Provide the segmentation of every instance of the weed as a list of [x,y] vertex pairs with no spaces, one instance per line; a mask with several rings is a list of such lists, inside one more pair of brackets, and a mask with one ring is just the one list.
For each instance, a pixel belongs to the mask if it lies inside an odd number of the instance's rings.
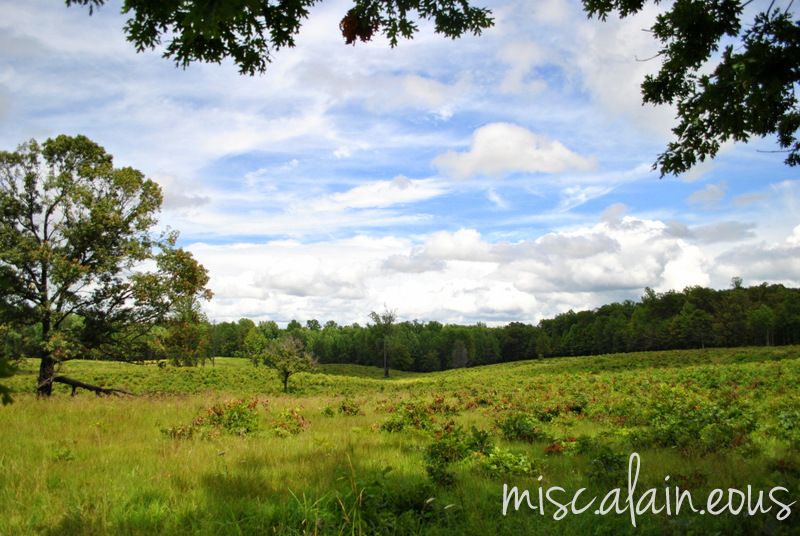
[[390,432],[398,432],[408,428],[414,428],[420,430],[431,430],[435,422],[430,408],[425,404],[419,401],[408,401],[400,403],[396,408],[394,412],[387,421],[382,424],[381,429]]
[[348,398],[346,398],[341,401],[338,408],[338,411],[340,414],[352,416],[361,415],[363,414],[359,404],[353,400]]
[[178,425],[161,429],[163,434],[174,439],[189,439],[196,436],[205,438],[217,436],[223,433],[241,436],[252,434],[260,429],[259,416],[257,409],[259,401],[256,397],[251,400],[240,399],[212,405],[194,419],[190,425]]
[[285,409],[273,420],[272,429],[275,434],[280,437],[286,437],[298,434],[308,427],[310,423],[299,413],[299,408]]
[[685,387],[663,387],[655,396],[650,411],[650,439],[655,445],[667,447],[677,447],[684,451],[714,452],[726,448],[740,446],[746,442],[756,423],[754,416],[747,406],[735,399],[713,401],[685,388]]
[[508,440],[520,440],[532,443],[536,441],[548,440],[551,438],[538,423],[537,419],[526,413],[513,413],[498,420],[496,424],[502,433],[503,437]]
[[626,475],[627,463],[628,459],[626,455],[615,452],[609,447],[605,445],[601,445],[597,449],[589,464],[588,476],[592,480],[606,484],[618,484],[624,481]]

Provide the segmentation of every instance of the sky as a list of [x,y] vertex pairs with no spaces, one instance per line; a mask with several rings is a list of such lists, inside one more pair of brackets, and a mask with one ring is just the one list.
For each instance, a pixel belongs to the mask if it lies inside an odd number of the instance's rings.
[[640,298],[646,286],[661,292],[693,285],[727,288],[735,275],[747,286],[768,282],[800,287],[800,169],[785,166],[773,138],[724,145],[718,157],[679,177],[661,177],[650,168],[671,138],[675,109],[642,105],[639,84],[660,65],[651,59],[658,47],[647,31],[656,13],[650,10],[628,19],[589,20],[575,0],[487,1],[496,23],[482,35],[450,40],[422,22],[418,36],[391,49],[385,38],[346,46],[337,26],[351,3],[327,0],[313,8],[292,49],[278,50],[264,75],[241,76],[233,64],[194,64],[183,70],[156,51],[137,53],[124,37],[119,2],[112,1],[93,13],[50,0],[0,1],[0,150],[13,150],[25,140],[82,133],[106,148],[118,166],[133,166],[160,184],[165,196],[159,226],[180,231],[180,243],[208,269],[214,298],[203,307],[213,321],[314,319],[366,324],[370,311],[394,310],[399,319],[499,325],[514,321],[533,323],[566,311],[594,308],[609,302]]

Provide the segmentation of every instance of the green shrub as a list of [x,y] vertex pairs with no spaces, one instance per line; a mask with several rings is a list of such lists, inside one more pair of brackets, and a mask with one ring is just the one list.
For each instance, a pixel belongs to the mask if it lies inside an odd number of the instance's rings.
[[431,410],[427,405],[419,401],[407,401],[399,404],[388,420],[381,425],[382,430],[390,432],[398,432],[408,428],[413,428],[421,430],[431,430],[435,423]]
[[743,445],[748,439],[750,434],[755,428],[756,421],[750,409],[735,398],[711,400],[682,387],[665,387],[656,394],[650,408],[650,439],[653,444],[665,447],[676,447],[686,451],[713,452],[723,449]]
[[220,404],[217,404],[208,409],[205,416],[201,417],[195,421],[197,425],[221,429],[230,434],[243,436],[255,432],[260,428],[258,414],[256,408],[259,400],[254,398],[250,401],[242,400],[235,400]]
[[494,449],[494,447],[491,435],[488,431],[478,429],[474,426],[471,426],[470,434],[466,441],[466,445],[468,450],[473,453],[477,453],[487,455]]
[[776,424],[773,428],[776,437],[787,441],[794,446],[800,445],[800,409],[795,407],[781,410],[776,417]]
[[536,471],[536,467],[532,461],[522,454],[516,454],[510,451],[495,446],[487,455],[478,457],[478,463],[480,468],[490,477],[496,478],[513,475],[533,475]]
[[469,455],[468,439],[462,428],[450,421],[436,434],[433,442],[425,449],[425,461],[426,471],[433,482],[440,485],[451,485],[454,480],[454,474],[448,469],[451,464],[462,460]]
[[537,441],[550,439],[549,435],[545,432],[536,419],[529,415],[524,413],[513,413],[501,419],[496,423],[504,438],[508,440],[519,440],[526,441],[531,443]]
[[[347,486],[345,490],[335,492],[334,500],[329,506],[332,516],[339,521],[332,528],[339,529],[323,533],[363,535],[380,534],[409,535],[426,533],[425,527],[439,523],[454,505],[439,506],[433,496],[433,489],[429,484],[417,482],[405,483],[390,480],[387,476],[392,469],[386,468],[376,478],[367,479],[357,476],[351,465],[350,474],[339,480],[346,480]],[[315,532],[303,532],[309,534]]]
[[588,475],[592,480],[606,484],[619,484],[625,480],[627,473],[627,463],[628,459],[624,454],[616,453],[609,447],[605,445],[600,445],[596,450],[589,464],[589,468]]
[[358,403],[351,399],[345,397],[341,402],[338,408],[338,413],[345,415],[354,416],[358,415],[363,414]]
[[298,408],[283,410],[272,422],[272,429],[275,434],[280,437],[287,437],[293,435],[297,435],[309,426],[309,422],[300,414]]
[[224,433],[242,436],[252,434],[260,429],[259,415],[257,409],[260,400],[256,398],[249,401],[244,399],[234,400],[213,405],[205,410],[188,425],[180,425],[163,428],[160,432],[169,437],[175,439],[189,439],[196,436],[204,438],[213,437]]
[[536,418],[541,422],[551,422],[555,418],[561,414],[561,407],[557,406],[551,406],[546,408],[542,408],[535,411]]

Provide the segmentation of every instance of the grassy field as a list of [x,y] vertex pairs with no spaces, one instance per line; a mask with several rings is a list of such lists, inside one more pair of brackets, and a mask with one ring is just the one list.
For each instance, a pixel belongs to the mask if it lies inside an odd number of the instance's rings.
[[[781,520],[781,504],[788,505],[800,496],[800,347],[660,352],[529,361],[427,374],[394,372],[388,381],[380,369],[328,364],[315,374],[299,374],[291,378],[292,393],[283,394],[275,373],[242,360],[218,358],[213,366],[185,369],[103,362],[69,362],[61,372],[77,379],[124,389],[138,395],[106,398],[83,393],[73,397],[61,386],[51,400],[37,400],[32,394],[36,362],[24,362],[20,374],[5,382],[15,391],[15,404],[0,408],[0,534],[629,534],[800,534],[800,505],[790,505],[791,515]],[[656,487],[659,506],[665,504],[665,488],[691,491],[693,504],[704,506],[710,490],[722,487],[727,510],[719,515],[704,515],[685,508],[679,514],[647,508],[632,521],[626,505],[629,456],[636,451],[642,460],[635,498]],[[543,499],[544,513],[526,506],[503,514],[503,484],[529,490],[532,504],[538,505],[538,489],[553,489],[554,503]],[[558,518],[558,504],[568,503],[579,488],[587,488],[575,505],[579,508],[598,497],[590,509]],[[594,514],[603,497],[620,486],[620,513]],[[747,491],[752,493],[735,515],[740,496],[727,489]],[[760,491],[764,508],[749,516]]]

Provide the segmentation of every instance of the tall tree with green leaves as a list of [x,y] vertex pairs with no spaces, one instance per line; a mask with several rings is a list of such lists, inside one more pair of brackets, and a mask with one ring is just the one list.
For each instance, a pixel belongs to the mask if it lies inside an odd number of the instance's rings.
[[370,313],[369,317],[375,323],[371,328],[375,333],[382,347],[384,374],[385,379],[389,377],[388,346],[389,338],[391,335],[394,323],[396,319],[396,311],[385,309],[381,314],[374,311]]
[[112,157],[103,147],[83,136],[61,136],[39,143],[31,139],[12,152],[0,151],[0,289],[0,309],[11,326],[38,326],[39,337],[34,354],[41,360],[36,388],[39,396],[50,396],[53,382],[64,378],[55,374],[58,364],[77,357],[129,358],[144,347],[149,330],[168,316],[175,304],[190,297],[210,299],[207,271],[188,252],[176,247],[177,233],[153,233],[162,201],[160,186],[131,167],[115,168]]

